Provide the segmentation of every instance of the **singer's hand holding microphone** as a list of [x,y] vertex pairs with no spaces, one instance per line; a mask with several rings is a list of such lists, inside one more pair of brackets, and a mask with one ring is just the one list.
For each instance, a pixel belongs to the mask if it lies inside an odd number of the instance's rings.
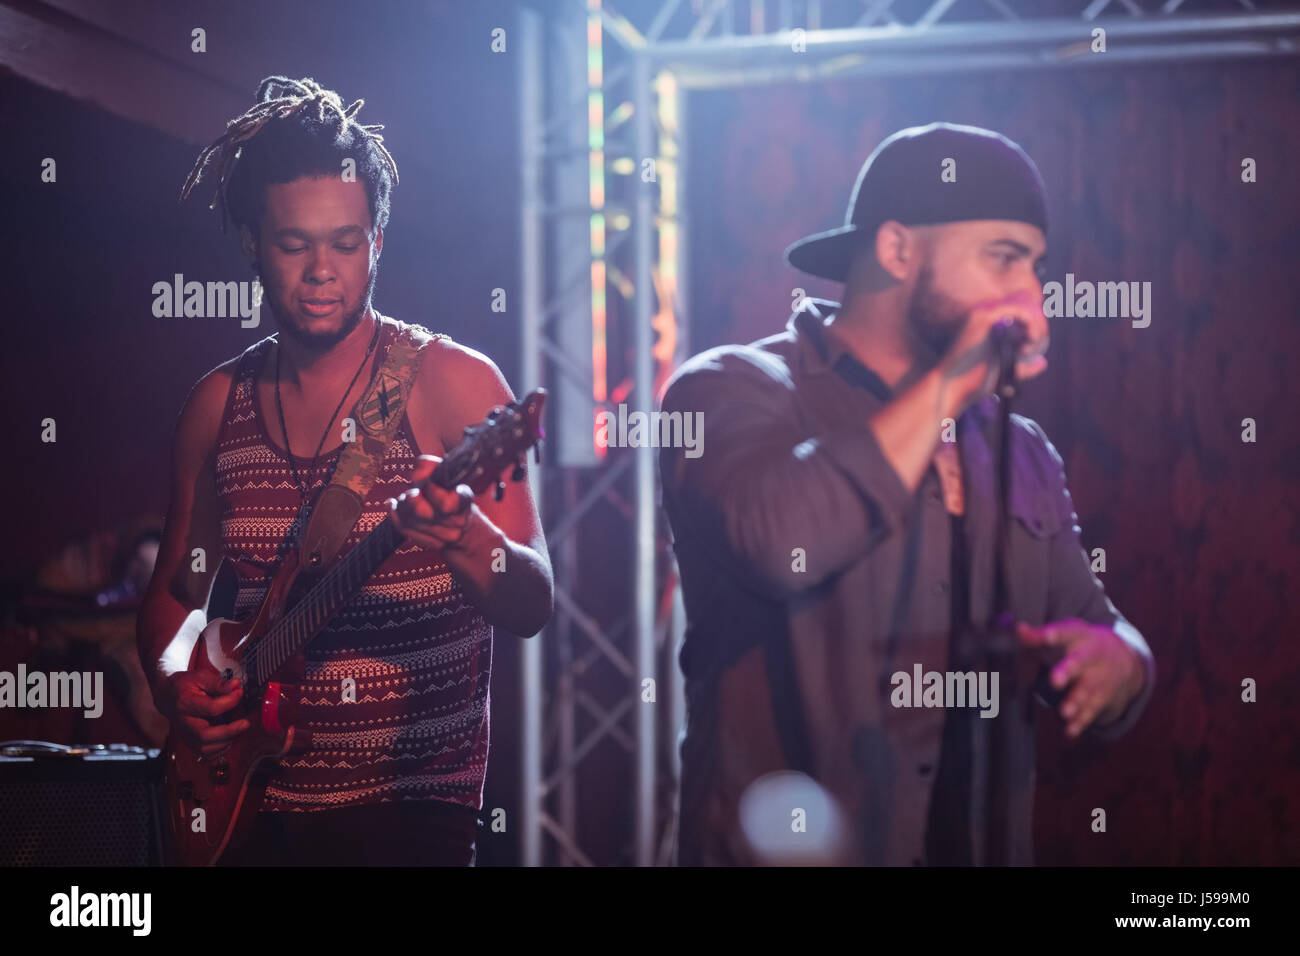
[[1028,292],[1021,292],[1006,297],[981,303],[973,309],[963,330],[940,363],[946,377],[962,397],[962,409],[995,390],[999,378],[998,340],[1005,336],[1009,345],[1020,343],[1016,349],[1016,379],[1023,382],[1040,374],[1047,369],[1046,353],[1049,342],[1048,324],[1039,299]]

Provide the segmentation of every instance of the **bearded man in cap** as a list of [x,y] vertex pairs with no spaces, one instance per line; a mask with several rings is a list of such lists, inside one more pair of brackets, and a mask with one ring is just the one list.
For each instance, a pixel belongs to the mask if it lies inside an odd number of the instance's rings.
[[[663,411],[702,412],[707,453],[693,458],[672,447],[661,450],[662,499],[671,523],[688,621],[680,662],[686,679],[688,721],[681,743],[682,779],[678,861],[681,865],[824,862],[889,865],[1031,865],[1035,714],[1051,706],[1069,738],[1115,739],[1134,725],[1153,690],[1156,666],[1145,639],[1110,603],[1084,551],[1060,456],[1035,421],[1010,415],[1004,607],[994,607],[999,363],[990,332],[1017,322],[1021,338],[1012,375],[1022,382],[1045,371],[1049,329],[1042,308],[1041,266],[1047,246],[1044,186],[1036,166],[1018,145],[990,130],[938,123],[899,131],[879,144],[859,173],[843,227],[796,242],[785,253],[792,266],[845,285],[842,304],[804,298],[782,332],[748,345],[716,348],[693,357],[676,372],[663,395]],[[1033,706],[998,699],[997,671],[989,672],[988,623],[1000,611],[1011,614],[1017,668],[1027,666]],[[990,740],[1001,740],[997,777],[1005,785],[991,789]]]

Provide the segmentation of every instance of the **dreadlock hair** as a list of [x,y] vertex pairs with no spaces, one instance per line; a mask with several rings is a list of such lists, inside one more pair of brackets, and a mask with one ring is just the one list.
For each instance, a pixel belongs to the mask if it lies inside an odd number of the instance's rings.
[[270,184],[287,183],[303,177],[340,175],[344,159],[354,159],[357,178],[365,185],[373,226],[381,228],[388,224],[391,189],[399,182],[396,165],[382,142],[382,125],[360,125],[355,118],[365,100],[358,99],[345,109],[339,95],[309,78],[297,80],[271,75],[260,82],[253,107],[228,122],[226,132],[201,152],[180,193],[182,202],[200,181],[216,179],[216,191],[209,208],[220,207],[222,232],[232,220],[236,228],[247,226],[255,236],[265,202],[264,188]]

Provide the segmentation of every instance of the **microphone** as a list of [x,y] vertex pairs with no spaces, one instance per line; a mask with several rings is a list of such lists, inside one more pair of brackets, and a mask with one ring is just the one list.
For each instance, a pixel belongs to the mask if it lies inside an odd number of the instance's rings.
[[1024,344],[1028,339],[1027,327],[1023,321],[1008,316],[998,320],[990,329],[990,336],[995,346],[999,348],[1010,347],[1013,351]]
[[999,367],[997,391],[1005,398],[1013,397],[1015,390],[1014,368],[1018,351],[1028,339],[1028,331],[1023,321],[1008,316],[1000,319],[991,327],[989,336],[998,357]]

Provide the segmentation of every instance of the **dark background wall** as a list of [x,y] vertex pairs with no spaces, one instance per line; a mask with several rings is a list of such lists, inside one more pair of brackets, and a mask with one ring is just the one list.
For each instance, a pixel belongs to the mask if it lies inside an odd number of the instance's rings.
[[[1049,279],[1152,282],[1151,326],[1136,330],[1127,319],[1054,318],[1049,372],[1026,385],[1018,410],[1040,421],[1062,455],[1087,549],[1105,548],[1108,566],[1102,580],[1112,601],[1142,632],[1155,653],[1160,676],[1148,711],[1135,730],[1118,744],[1065,746],[1056,721],[1042,721],[1035,844],[1041,864],[1300,864],[1300,684],[1300,598],[1300,430],[1295,420],[1300,384],[1294,370],[1300,347],[1295,263],[1300,256],[1300,186],[1293,159],[1300,147],[1300,71],[1293,62],[1130,67],[773,87],[698,95],[691,101],[692,348],[755,340],[783,328],[797,287],[836,300],[842,287],[801,275],[780,258],[785,245],[806,234],[839,225],[858,166],[885,135],[906,126],[942,120],[992,127],[1020,143],[1037,161],[1049,190]],[[1099,805],[1108,811],[1108,834],[1089,832],[1090,811]],[[1257,160],[1258,183],[1241,183],[1242,158]],[[1258,703],[1241,702],[1244,678],[1258,682]],[[1242,419],[1257,421],[1257,442],[1242,443]]]

